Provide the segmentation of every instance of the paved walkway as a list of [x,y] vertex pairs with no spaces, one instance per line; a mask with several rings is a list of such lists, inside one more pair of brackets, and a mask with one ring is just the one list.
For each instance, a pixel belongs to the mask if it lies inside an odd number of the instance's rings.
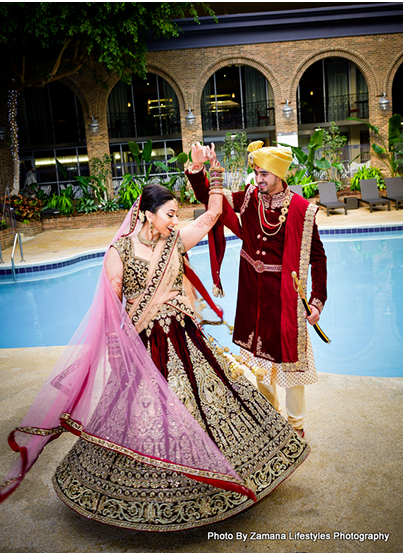
[[[269,552],[384,553],[402,552],[403,542],[403,496],[401,423],[403,419],[403,378],[374,378],[321,373],[317,384],[307,387],[307,439],[313,450],[305,463],[283,484],[265,499],[244,513],[216,525],[183,532],[161,534],[127,531],[90,521],[76,514],[59,501],[51,486],[51,477],[56,467],[75,440],[67,434],[47,447],[20,487],[1,507],[0,552],[53,552],[116,553],[127,552],[202,553],[229,552],[265,553]],[[0,476],[5,475],[15,456],[6,446],[7,433],[19,423],[62,351],[62,347],[0,349]],[[85,251],[107,247],[116,229],[95,229],[47,232],[24,242],[24,253],[27,263],[63,258]],[[378,210],[370,214],[367,208],[352,211],[346,216],[319,212],[318,223],[321,228],[360,225],[378,225],[403,222],[403,211]]]

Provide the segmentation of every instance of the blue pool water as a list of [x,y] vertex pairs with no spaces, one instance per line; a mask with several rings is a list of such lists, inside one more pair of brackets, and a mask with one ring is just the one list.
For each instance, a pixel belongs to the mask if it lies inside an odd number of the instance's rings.
[[[324,344],[310,326],[310,333],[318,371],[342,374],[392,377],[403,376],[403,232],[384,232],[353,236],[322,236],[328,260],[328,299],[319,324],[331,340],[331,344]],[[2,320],[0,339],[0,348],[46,346],[67,344],[91,303],[101,266],[99,260],[87,263],[91,265],[68,274],[31,281],[20,281],[10,284],[0,284],[0,305]],[[227,296],[216,301],[224,308],[224,318],[232,324],[234,320],[236,295],[238,288],[238,273],[240,241],[228,241],[221,279]],[[207,246],[200,246],[191,251],[190,262],[210,292],[212,287]],[[233,344],[228,329],[224,326],[206,326],[206,330],[235,353],[239,352],[238,347]],[[206,310],[205,317],[215,319],[215,314]]]

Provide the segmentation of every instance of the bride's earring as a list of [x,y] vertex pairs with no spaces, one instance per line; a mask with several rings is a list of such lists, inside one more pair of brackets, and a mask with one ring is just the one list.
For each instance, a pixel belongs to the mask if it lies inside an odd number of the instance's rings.
[[149,226],[150,231],[152,231],[154,229],[154,225],[152,221],[150,221]]

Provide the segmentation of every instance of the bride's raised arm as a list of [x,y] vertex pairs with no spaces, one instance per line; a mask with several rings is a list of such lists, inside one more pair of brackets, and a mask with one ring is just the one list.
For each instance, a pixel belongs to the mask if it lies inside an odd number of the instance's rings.
[[210,181],[209,198],[207,210],[190,224],[181,230],[181,236],[185,249],[189,250],[199,242],[212,228],[219,218],[222,212],[223,194],[223,174],[224,170],[219,165],[215,153],[215,148],[214,143],[211,143],[211,148],[208,146],[202,146],[198,143],[192,146],[192,151],[193,171],[202,170],[204,162],[210,160]]

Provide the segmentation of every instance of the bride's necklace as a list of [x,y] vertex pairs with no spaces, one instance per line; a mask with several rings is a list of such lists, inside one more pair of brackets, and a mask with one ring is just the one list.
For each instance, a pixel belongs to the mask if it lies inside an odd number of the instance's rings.
[[138,232],[137,237],[140,243],[146,246],[151,248],[154,251],[156,245],[158,241],[158,238],[156,239],[149,240],[142,237],[140,233],[141,232]]
[[[286,219],[286,216],[288,212],[290,201],[290,196],[289,191],[284,200],[283,205],[281,209],[281,214],[277,223],[273,224],[267,221],[265,214],[264,208],[263,201],[261,197],[259,198],[258,211],[259,222],[262,232],[267,236],[273,236],[277,234],[280,230],[282,226]],[[264,226],[262,223],[262,215],[263,217],[264,223],[266,227],[277,228],[273,233],[269,233],[265,231]]]

